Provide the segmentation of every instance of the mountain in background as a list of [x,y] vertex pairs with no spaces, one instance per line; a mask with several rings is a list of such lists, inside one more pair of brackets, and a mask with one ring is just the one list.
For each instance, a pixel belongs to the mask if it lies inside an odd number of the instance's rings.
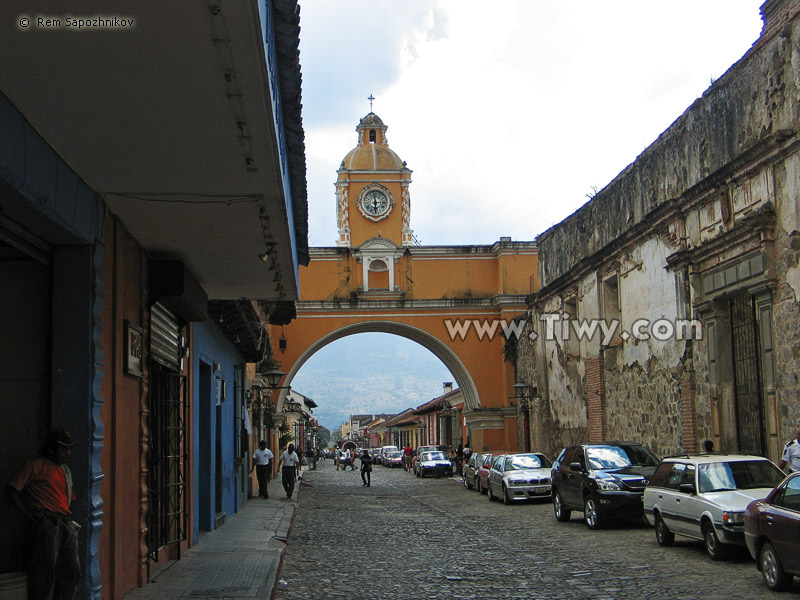
[[291,382],[292,389],[313,399],[319,406],[313,410],[321,425],[333,430],[349,419],[350,414],[395,414],[417,406],[442,394],[444,381],[455,382],[449,371],[441,361],[428,350],[416,343],[396,335],[377,333],[363,333],[342,338],[321,349],[304,364]]

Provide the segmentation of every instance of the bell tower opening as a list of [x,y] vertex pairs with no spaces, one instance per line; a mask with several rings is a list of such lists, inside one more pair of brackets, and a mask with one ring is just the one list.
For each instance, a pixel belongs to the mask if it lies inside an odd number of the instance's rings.
[[377,115],[371,112],[360,120],[356,130],[358,134],[357,146],[345,156],[337,173],[338,177],[336,183],[337,216],[339,235],[336,245],[356,248],[372,238],[383,236],[398,246],[407,246],[413,244],[413,232],[410,226],[410,212],[411,200],[409,190],[412,172],[407,165],[389,146],[386,134],[387,127]]

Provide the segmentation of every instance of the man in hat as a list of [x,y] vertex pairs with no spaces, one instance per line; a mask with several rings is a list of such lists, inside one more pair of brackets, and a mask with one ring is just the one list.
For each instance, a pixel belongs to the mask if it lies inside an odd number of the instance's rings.
[[4,488],[11,503],[33,523],[31,553],[28,571],[28,586],[29,600],[64,599],[71,600],[75,594],[80,574],[78,551],[78,526],[72,519],[70,504],[76,497],[72,487],[72,475],[66,464],[76,443],[64,428],[55,428],[49,432],[38,457],[27,462]]
[[784,447],[781,459],[778,466],[783,470],[788,466],[790,473],[800,471],[800,428],[797,429],[795,438],[789,441]]

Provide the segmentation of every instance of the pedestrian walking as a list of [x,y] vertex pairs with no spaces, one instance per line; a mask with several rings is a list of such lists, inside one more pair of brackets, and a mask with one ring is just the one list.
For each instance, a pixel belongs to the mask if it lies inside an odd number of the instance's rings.
[[463,450],[463,462],[467,462],[472,454],[473,450],[470,446],[469,438]]
[[261,440],[259,444],[259,448],[254,451],[253,458],[253,464],[251,468],[251,473],[255,468],[259,490],[259,496],[263,498],[269,498],[268,485],[271,478],[271,462],[274,457],[273,453],[267,448],[267,444],[265,440]]
[[782,470],[788,466],[790,473],[800,471],[800,428],[798,428],[795,439],[791,440],[785,445],[779,465]]
[[407,443],[403,450],[404,456],[403,454],[403,459],[404,471],[408,472],[412,467],[412,461],[413,451],[409,443]]
[[280,456],[279,463],[282,467],[281,471],[282,475],[282,483],[288,499],[292,497],[296,479],[299,474],[301,467],[301,460],[295,451],[294,443],[290,443],[287,450]]
[[372,459],[368,451],[369,450],[364,449],[361,454],[360,459],[361,463],[360,467],[361,475],[363,486],[367,487],[371,486]]
[[4,488],[12,505],[31,521],[30,537],[32,545],[28,569],[28,598],[32,600],[48,600],[52,598],[73,599],[80,576],[80,567],[78,551],[78,533],[80,526],[72,520],[71,503],[76,499],[70,469],[66,464],[76,443],[64,428],[55,428],[49,432],[39,457],[28,461]]
[[459,443],[456,451],[455,464],[456,470],[458,475],[461,476],[462,474],[462,468],[464,457],[464,448],[463,443]]
[[343,453],[342,468],[343,471],[346,471],[349,464],[350,464],[351,458],[351,454],[349,448],[345,449]]
[[351,471],[356,470],[355,461],[358,455],[357,450],[354,448],[351,453],[350,463]]

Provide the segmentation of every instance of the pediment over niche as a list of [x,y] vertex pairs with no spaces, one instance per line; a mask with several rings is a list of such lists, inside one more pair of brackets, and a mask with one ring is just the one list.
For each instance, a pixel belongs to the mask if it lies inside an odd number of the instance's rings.
[[357,250],[363,254],[392,253],[396,253],[399,249],[402,253],[402,250],[388,238],[376,237],[368,240],[361,244],[361,245]]

